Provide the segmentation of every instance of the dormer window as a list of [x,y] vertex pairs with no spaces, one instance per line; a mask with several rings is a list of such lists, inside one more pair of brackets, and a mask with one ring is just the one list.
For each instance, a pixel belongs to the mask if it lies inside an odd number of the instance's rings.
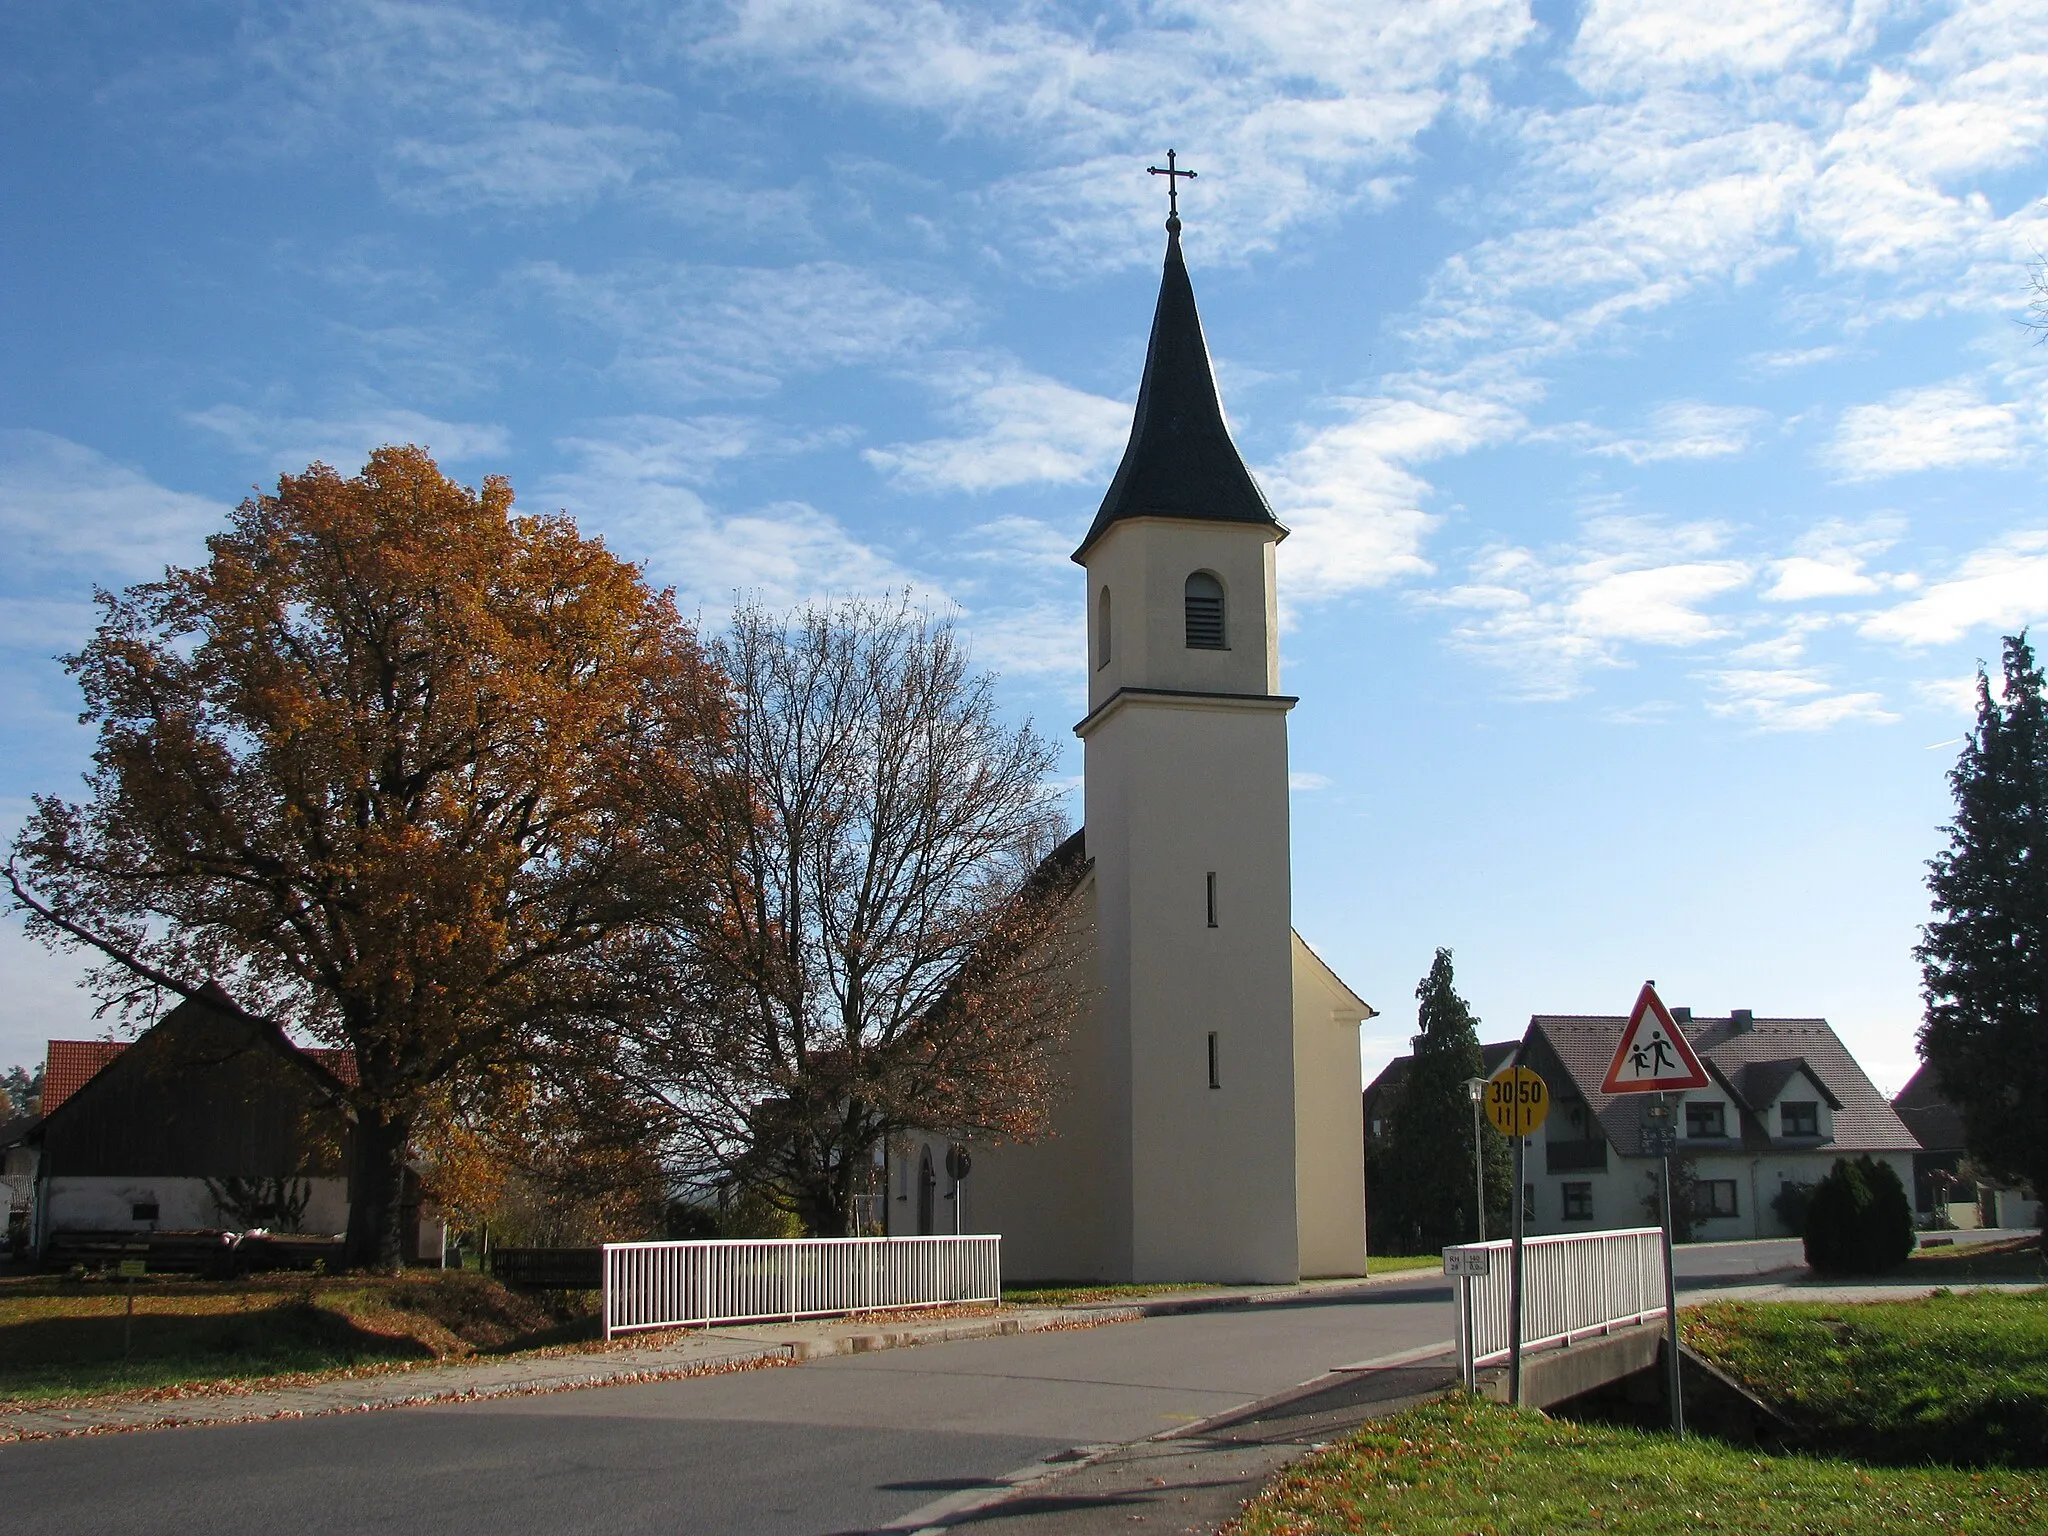
[[1227,649],[1226,637],[1224,591],[1220,579],[1208,572],[1196,572],[1188,577],[1185,586],[1186,647],[1205,649]]
[[1686,1134],[1689,1138],[1718,1139],[1726,1137],[1725,1107],[1721,1102],[1688,1102],[1685,1106]]
[[1780,1105],[1782,1136],[1789,1138],[1816,1138],[1820,1135],[1818,1111],[1819,1107],[1816,1102],[1790,1102]]
[[1096,664],[1098,669],[1107,668],[1111,659],[1111,618],[1112,608],[1110,590],[1105,586],[1099,591],[1097,621],[1098,654]]

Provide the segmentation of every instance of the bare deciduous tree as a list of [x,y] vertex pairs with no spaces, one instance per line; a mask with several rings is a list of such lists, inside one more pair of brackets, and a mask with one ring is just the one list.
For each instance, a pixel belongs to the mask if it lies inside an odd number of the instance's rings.
[[722,922],[678,938],[661,1007],[615,1028],[606,1041],[621,1069],[662,1104],[677,1170],[685,1182],[755,1191],[796,1214],[812,1234],[847,1234],[873,1150],[891,1134],[919,1128],[963,1138],[1030,1139],[1046,1130],[1060,1050],[1084,991],[1078,950],[1063,926],[1080,861],[1078,844],[1053,857],[1064,827],[1045,786],[1054,752],[1028,725],[1012,729],[996,718],[990,677],[972,674],[953,628],[896,606],[850,603],[778,617],[744,606],[713,653],[734,692],[730,758],[719,782],[747,789],[719,824],[714,862],[724,880]]

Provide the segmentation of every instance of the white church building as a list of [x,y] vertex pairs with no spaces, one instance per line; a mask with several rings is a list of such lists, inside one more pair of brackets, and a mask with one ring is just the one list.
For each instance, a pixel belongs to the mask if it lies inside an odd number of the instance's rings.
[[957,1189],[939,1140],[892,1148],[887,1230],[1002,1233],[1005,1277],[1047,1280],[1273,1282],[1365,1272],[1365,1223],[1358,1026],[1375,1013],[1292,931],[1287,717],[1296,700],[1280,693],[1274,547],[1286,535],[1229,438],[1174,218],[1169,218],[1165,266],[1129,447],[1074,560],[1086,571],[1088,714],[1075,728],[1085,748],[1085,822],[1072,904],[1073,933],[1091,952],[1092,1005],[1073,1028],[1052,1135],[1034,1144],[971,1148],[971,1173]]

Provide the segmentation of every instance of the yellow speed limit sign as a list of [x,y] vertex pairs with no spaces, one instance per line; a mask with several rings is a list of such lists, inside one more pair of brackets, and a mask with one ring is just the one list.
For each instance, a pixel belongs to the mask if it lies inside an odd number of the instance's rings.
[[1484,1105],[1488,1119],[1505,1137],[1525,1137],[1534,1133],[1543,1123],[1548,1114],[1549,1094],[1543,1079],[1533,1069],[1516,1066],[1503,1069],[1487,1082]]

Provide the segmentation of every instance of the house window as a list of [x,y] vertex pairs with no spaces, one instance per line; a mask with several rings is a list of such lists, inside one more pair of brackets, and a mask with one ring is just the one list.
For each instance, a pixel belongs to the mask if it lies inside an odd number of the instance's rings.
[[1567,1221],[1587,1221],[1592,1219],[1592,1186],[1590,1182],[1566,1182],[1561,1185],[1562,1201],[1562,1218]]
[[1208,872],[1206,876],[1206,923],[1209,928],[1218,928],[1217,872]]
[[1738,1214],[1737,1197],[1737,1181],[1731,1180],[1703,1180],[1698,1183],[1698,1212],[1703,1217],[1733,1217]]
[[1784,1103],[1780,1109],[1782,1133],[1785,1137],[1819,1137],[1818,1104],[1814,1102]]
[[148,1201],[132,1202],[131,1207],[131,1220],[138,1222],[157,1222],[160,1218],[160,1207],[158,1202],[152,1199]]
[[1227,649],[1226,638],[1224,592],[1220,581],[1210,572],[1196,572],[1188,577],[1184,588],[1186,642],[1187,648]]
[[1111,597],[1109,589],[1105,586],[1099,593],[1098,604],[1098,669],[1107,667],[1111,659]]
[[1688,1102],[1685,1107],[1687,1136],[1693,1138],[1726,1138],[1725,1107],[1721,1102]]
[[1208,1032],[1207,1041],[1208,1085],[1211,1090],[1220,1089],[1220,1069],[1218,1032]]

